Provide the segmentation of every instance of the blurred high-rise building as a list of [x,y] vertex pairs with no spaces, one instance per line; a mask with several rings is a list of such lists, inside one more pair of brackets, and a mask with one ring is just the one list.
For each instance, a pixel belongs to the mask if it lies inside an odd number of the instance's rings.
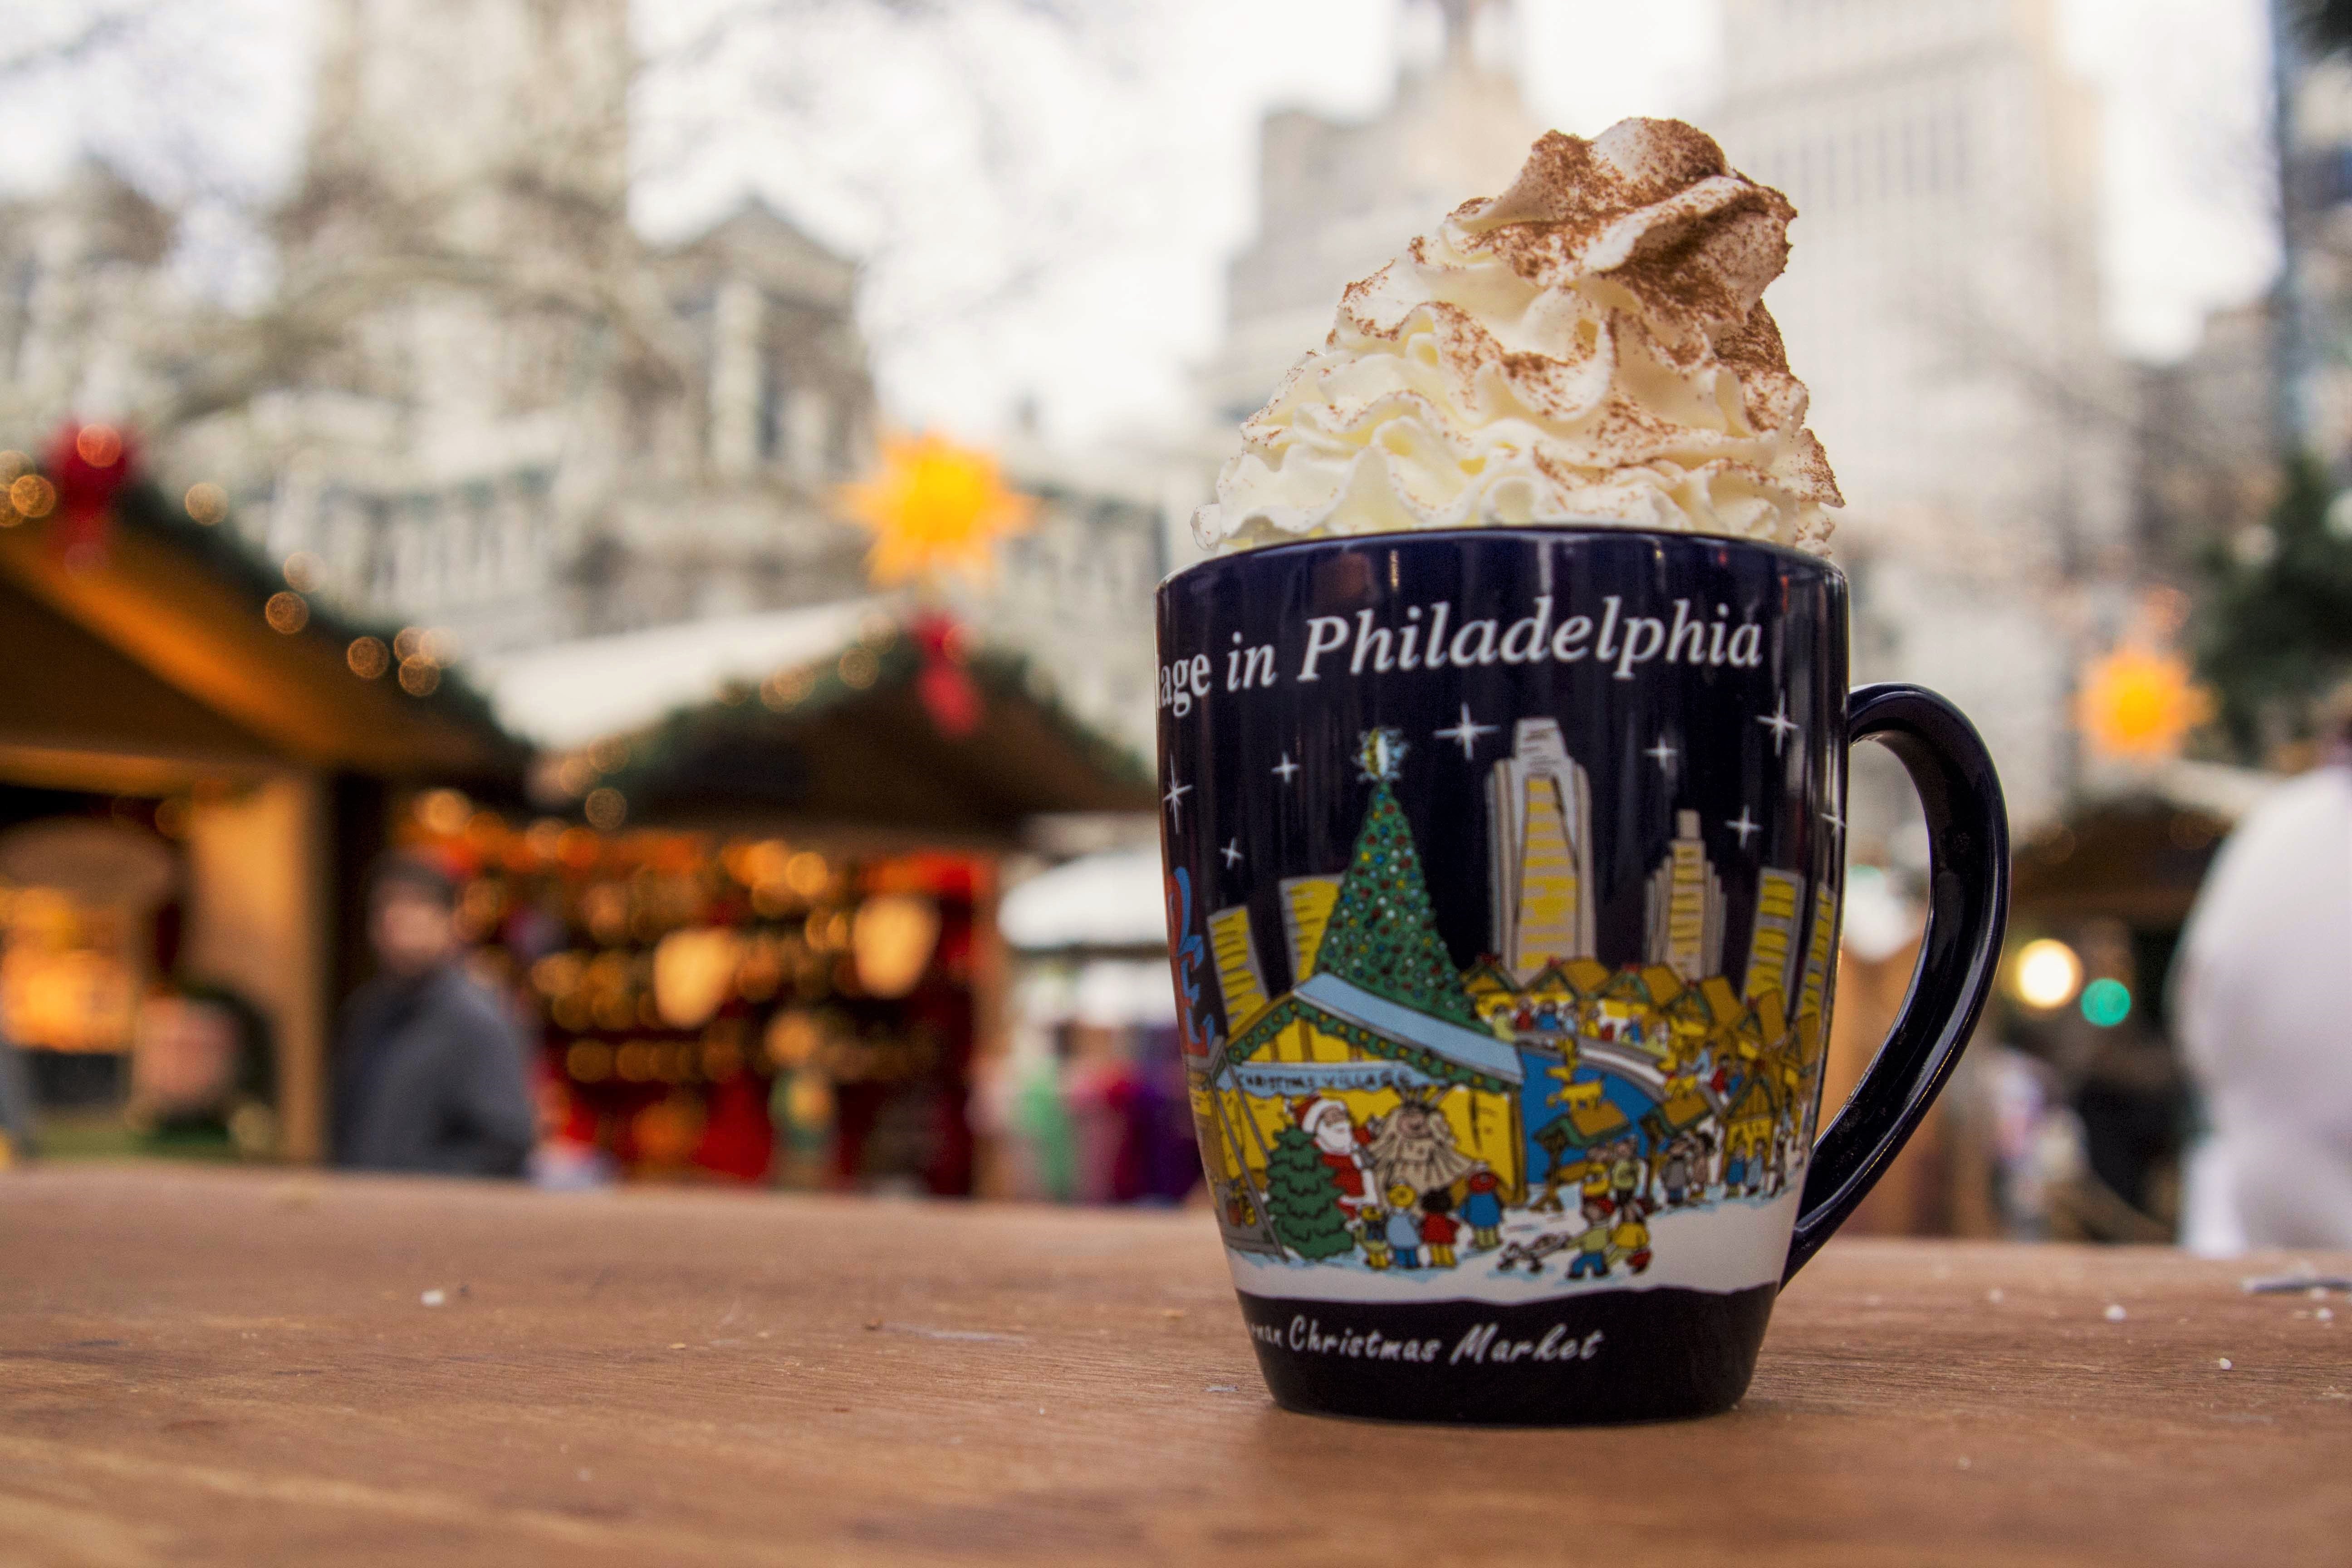
[[[2257,299],[2209,312],[2194,350],[2179,361],[2147,371],[2150,438],[2143,454],[2143,484],[2152,538],[2178,576],[2192,577],[2200,554],[2218,542],[2229,544],[2242,559],[2259,559],[2271,545],[2266,515],[2281,494],[2279,456],[2297,447],[2319,463],[2335,487],[2352,481],[2352,59],[2293,47],[2282,77],[2287,90],[2282,238],[2292,244],[2293,274]],[[2268,198],[2276,170],[2258,165],[2246,171],[2248,182]]]
[[[1848,500],[1833,549],[1855,581],[1857,676],[1918,679],[1958,700],[1985,731],[2021,823],[2043,821],[2061,806],[2074,776],[2067,706],[2083,639],[2110,610],[2133,569],[2133,383],[2101,338],[2095,232],[2098,160],[2095,99],[2061,67],[2051,0],[1724,0],[1726,94],[1709,121],[1738,168],[1789,193],[1800,213],[1790,270],[1767,297],[1812,397],[1812,425],[1830,452]],[[1853,815],[1858,838],[1885,831],[1895,804],[1861,788]]]
[[1425,47],[1408,52],[1391,102],[1370,120],[1343,120],[1292,109],[1266,115],[1261,129],[1257,235],[1228,266],[1226,338],[1202,376],[1201,393],[1222,437],[1262,405],[1294,362],[1327,335],[1342,289],[1387,264],[1411,236],[1426,232],[1461,201],[1500,191],[1517,173],[1541,128],[1527,110],[1507,58],[1510,12],[1502,0],[1407,0],[1407,31],[1429,34]]
[[[1913,679],[1944,690],[1978,719],[2000,763],[2016,816],[2029,825],[2056,813],[2074,780],[2068,705],[2084,639],[2125,600],[2134,567],[2139,388],[2101,340],[2096,241],[2096,102],[2061,66],[2051,0],[1722,0],[1726,92],[1701,118],[1743,171],[1788,191],[1800,211],[1790,269],[1768,295],[1848,499],[1833,552],[1855,580],[1858,676]],[[1258,234],[1230,266],[1227,337],[1201,380],[1219,452],[1294,361],[1323,338],[1340,289],[1374,270],[1460,201],[1504,188],[1542,128],[1526,110],[1508,55],[1509,7],[1500,0],[1413,0],[1404,14],[1436,19],[1441,44],[1408,62],[1390,107],[1362,122],[1291,110],[1268,116],[1262,132]],[[1907,809],[1884,769],[1856,778],[1857,847],[1880,855]]]
[[[2295,426],[2294,438],[2331,468],[2339,481],[2352,477],[2352,358],[2344,351],[2352,339],[2352,58],[2296,49],[2290,56],[2289,122],[2284,129],[2288,182],[2286,219],[2295,259],[2294,321],[2300,344],[2285,369],[2295,377],[2291,397],[2276,413]],[[2206,354],[2229,363],[2229,331],[2226,320],[2210,324]]]

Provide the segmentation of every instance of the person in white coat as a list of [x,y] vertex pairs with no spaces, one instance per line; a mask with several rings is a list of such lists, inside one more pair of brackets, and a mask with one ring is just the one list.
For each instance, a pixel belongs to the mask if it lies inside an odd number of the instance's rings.
[[[2181,1240],[2189,1249],[2217,1256],[2263,1247],[2352,1248],[2352,725],[2339,717],[2327,763],[2278,787],[2239,824],[2209,871],[2183,936],[2175,970],[2173,1010],[2184,1055],[2200,1089],[2210,1132],[2187,1160]],[[2331,704],[2339,715],[2352,714],[2352,703]]]

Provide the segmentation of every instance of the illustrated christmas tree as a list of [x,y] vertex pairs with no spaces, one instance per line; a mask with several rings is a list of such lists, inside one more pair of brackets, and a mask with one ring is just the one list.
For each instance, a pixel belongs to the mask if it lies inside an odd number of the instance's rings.
[[1433,910],[1412,830],[1391,788],[1407,746],[1397,731],[1383,728],[1365,734],[1358,759],[1364,777],[1373,784],[1371,798],[1317,956],[1315,968],[1425,1014],[1475,1027],[1477,1021],[1454,964],[1436,929]]
[[1279,1241],[1307,1259],[1318,1261],[1348,1251],[1355,1245],[1339,1205],[1339,1188],[1332,1171],[1324,1163],[1310,1136],[1294,1126],[1279,1132],[1269,1153],[1266,1196],[1269,1217]]

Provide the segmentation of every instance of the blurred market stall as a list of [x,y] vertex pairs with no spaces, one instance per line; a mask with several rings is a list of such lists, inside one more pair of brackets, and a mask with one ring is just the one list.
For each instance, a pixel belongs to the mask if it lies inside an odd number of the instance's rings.
[[1141,763],[1069,717],[1025,661],[971,647],[963,631],[938,611],[863,601],[577,642],[480,667],[498,711],[544,748],[531,786],[548,814],[526,822],[445,792],[420,796],[403,835],[462,873],[465,917],[491,975],[514,986],[541,1040],[551,1144],[542,1156],[544,1180],[595,1180],[607,1173],[955,1194],[992,1185],[969,1110],[976,1063],[1003,1055],[1010,979],[996,910],[1004,859],[1022,847],[1024,824],[1043,814],[1148,812],[1153,790]]
[[222,528],[226,499],[205,484],[176,502],[140,479],[123,437],[101,426],[69,426],[44,464],[0,454],[0,631],[12,658],[0,689],[0,1026],[22,1049],[53,1152],[212,1151],[319,1158],[331,1011],[359,976],[359,878],[386,837],[388,801],[420,782],[462,784],[489,797],[518,798],[527,758],[421,631],[352,625],[309,595],[311,563],[299,553],[273,569]]

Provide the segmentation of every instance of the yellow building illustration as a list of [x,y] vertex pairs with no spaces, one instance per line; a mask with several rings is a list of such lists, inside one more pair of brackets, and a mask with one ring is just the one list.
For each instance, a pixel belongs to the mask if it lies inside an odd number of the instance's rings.
[[1515,727],[1513,754],[1496,764],[1488,786],[1492,930],[1502,966],[1524,981],[1550,963],[1589,957],[1595,952],[1590,786],[1584,769],[1569,756],[1556,720],[1523,720]]
[[1798,1009],[1792,1037],[1799,1067],[1798,1100],[1804,1123],[1799,1137],[1800,1147],[1809,1145],[1819,1110],[1817,1091],[1827,1047],[1826,1024],[1836,950],[1837,902],[1833,889],[1826,885],[1816,889],[1812,921],[1798,997]]
[[1339,894],[1341,878],[1332,876],[1294,878],[1280,883],[1285,931],[1288,943],[1291,972],[1295,980],[1302,980],[1313,972],[1315,957]]
[[1669,967],[1686,983],[1696,983],[1719,970],[1723,942],[1723,895],[1721,880],[1707,859],[1696,811],[1676,813],[1677,833],[1667,856],[1653,875],[1647,897],[1650,961]]
[[1748,950],[1743,994],[1752,999],[1769,989],[1785,997],[1792,994],[1801,921],[1805,911],[1805,878],[1793,871],[1767,868],[1759,872],[1758,898]]
[[1226,1179],[1261,1188],[1274,1141],[1293,1123],[1294,1104],[1313,1098],[1339,1100],[1360,1129],[1395,1110],[1408,1093],[1434,1100],[1463,1155],[1493,1170],[1504,1201],[1517,1203],[1524,1195],[1521,1067],[1517,1052],[1485,1032],[1427,1017],[1328,974],[1317,974],[1277,1002],[1226,1049],[1223,1071],[1210,1074]]
[[1240,1027],[1264,1010],[1268,1003],[1265,983],[1252,939],[1249,910],[1244,904],[1215,912],[1209,919],[1210,943],[1229,1027]]
[[1776,1133],[1783,1102],[1769,1073],[1759,1072],[1748,1077],[1736,1092],[1723,1116],[1725,1161],[1760,1162],[1767,1157]]

